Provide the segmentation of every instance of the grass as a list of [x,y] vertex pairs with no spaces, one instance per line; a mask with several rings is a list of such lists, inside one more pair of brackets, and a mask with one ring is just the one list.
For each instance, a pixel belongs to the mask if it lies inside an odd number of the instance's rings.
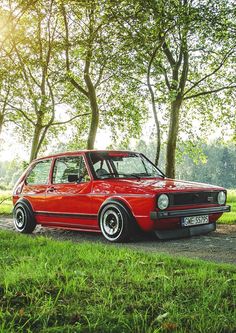
[[12,214],[13,207],[12,200],[12,195],[11,191],[8,191],[0,190],[0,215],[8,215]]
[[[232,212],[223,214],[221,218],[218,221],[218,223],[227,224],[236,224],[236,190],[228,190],[228,197],[227,204],[231,205],[231,211]],[[0,211],[0,215],[11,215],[13,207],[11,197],[11,192],[9,191],[0,191]]]
[[236,224],[236,190],[228,190],[227,197],[227,205],[228,203],[231,207],[231,212],[223,214],[219,220],[218,219],[218,223],[227,224]]
[[107,245],[85,243],[59,242],[42,237],[31,237],[5,231],[0,231],[0,268],[0,305],[0,333],[7,333],[39,332],[46,333],[58,332],[73,333],[79,332],[114,333],[146,333],[171,332],[186,333],[190,332],[233,333],[236,329],[236,267],[231,265],[221,265],[195,260],[176,258],[162,255],[142,253]]

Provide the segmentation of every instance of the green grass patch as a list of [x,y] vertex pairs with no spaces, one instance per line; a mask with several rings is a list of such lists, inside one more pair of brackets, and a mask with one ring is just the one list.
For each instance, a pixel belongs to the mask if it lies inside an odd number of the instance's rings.
[[44,333],[59,332],[71,333],[80,332],[112,333],[194,332],[223,332],[228,333],[235,332],[236,326],[236,267],[232,265],[221,265],[195,260],[176,258],[159,254],[148,254],[108,245],[89,243],[58,242],[42,237],[30,237],[0,230],[0,333],[25,332],[40,332]]
[[12,199],[12,195],[11,191],[6,191],[0,190],[0,215],[8,215],[12,214],[13,206]]
[[223,214],[219,220],[218,219],[218,223],[223,224],[236,224],[236,190],[228,190],[227,193],[227,204],[231,206],[231,212]]

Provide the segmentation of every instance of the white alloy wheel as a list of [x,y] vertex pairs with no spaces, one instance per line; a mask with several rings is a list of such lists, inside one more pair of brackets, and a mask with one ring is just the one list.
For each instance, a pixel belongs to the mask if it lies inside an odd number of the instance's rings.
[[118,242],[124,240],[128,235],[128,216],[125,209],[122,206],[118,205],[111,203],[113,204],[108,204],[102,209],[99,220],[102,233],[106,239],[112,242]]
[[26,217],[26,212],[23,206],[18,206],[14,212],[14,222],[15,228],[19,231],[25,230],[24,229],[26,225],[27,215]]
[[22,233],[32,233],[36,226],[36,221],[32,210],[28,204],[24,202],[18,202],[15,206],[13,211],[13,215],[14,223],[16,230]]

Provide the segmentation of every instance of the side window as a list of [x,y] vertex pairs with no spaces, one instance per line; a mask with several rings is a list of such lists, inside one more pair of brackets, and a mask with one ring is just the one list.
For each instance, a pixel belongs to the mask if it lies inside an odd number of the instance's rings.
[[42,184],[47,184],[48,181],[51,164],[51,160],[44,160],[37,163],[30,172],[26,179],[26,183],[31,185]]
[[90,180],[90,179],[84,160],[83,156],[69,156],[65,157],[61,157],[56,159],[53,172],[53,183],[56,184],[74,182],[77,180],[80,182],[86,182]]

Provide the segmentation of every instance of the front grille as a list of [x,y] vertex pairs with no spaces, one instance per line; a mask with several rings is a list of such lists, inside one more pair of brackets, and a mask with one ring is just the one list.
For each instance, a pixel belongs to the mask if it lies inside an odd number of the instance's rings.
[[170,204],[174,206],[180,205],[203,204],[217,204],[217,196],[219,192],[187,192],[185,193],[176,193],[171,195],[171,200]]

